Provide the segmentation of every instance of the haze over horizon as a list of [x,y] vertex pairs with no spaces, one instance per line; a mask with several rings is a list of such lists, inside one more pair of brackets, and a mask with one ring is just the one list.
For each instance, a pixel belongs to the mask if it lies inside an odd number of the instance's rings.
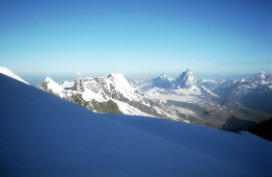
[[190,68],[197,74],[242,74],[255,73],[259,71],[272,72],[272,24],[271,20],[272,12],[272,2],[267,0],[236,1],[232,0],[212,1],[185,1],[163,0],[157,1],[153,0],[145,1],[70,1],[0,1],[0,65],[7,67],[16,73],[27,75],[39,74],[43,75],[54,74],[71,74],[75,72],[94,74],[105,74],[116,72],[127,74],[178,73]]

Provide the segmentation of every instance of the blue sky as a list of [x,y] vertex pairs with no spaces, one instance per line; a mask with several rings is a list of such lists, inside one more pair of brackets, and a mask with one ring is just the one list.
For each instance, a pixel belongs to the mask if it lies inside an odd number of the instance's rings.
[[5,66],[17,73],[26,74],[64,74],[77,72],[88,73],[103,73],[120,72],[126,74],[179,73],[190,67],[195,73],[212,74],[225,74],[232,73],[236,74],[253,73],[261,70],[271,72],[272,68],[272,1],[252,0],[215,0],[211,1],[195,0],[188,1],[176,0],[137,0],[87,1],[66,0],[60,1],[54,0],[26,1],[0,0],[0,65]]

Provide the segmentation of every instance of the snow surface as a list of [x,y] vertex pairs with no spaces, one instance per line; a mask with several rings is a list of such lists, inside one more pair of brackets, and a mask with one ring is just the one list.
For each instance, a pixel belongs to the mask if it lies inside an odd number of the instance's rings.
[[153,88],[151,89],[150,89],[144,93],[148,98],[158,100],[169,100],[185,102],[190,103],[200,102],[201,100],[194,95],[190,95],[193,93],[198,93],[188,89],[190,90],[184,89],[172,90],[172,92],[164,89],[158,88]]
[[124,102],[117,100],[113,99],[114,102],[118,105],[119,109],[123,114],[130,115],[134,115],[143,116],[154,117],[154,116],[143,112],[136,108]]
[[24,176],[101,176],[106,177],[119,176],[164,177],[196,176],[209,177],[234,177],[271,176],[272,153],[271,155],[272,143],[256,136],[242,135],[174,121],[159,119],[152,119],[143,117],[92,113],[76,105],[35,88],[21,83],[6,76],[0,75],[0,150],[0,174],[7,177]]
[[61,84],[60,85],[61,87],[65,89],[70,89],[74,86],[74,82],[66,81],[65,81]]
[[214,93],[204,86],[201,86],[202,89],[207,93],[215,97],[220,97],[218,95]]
[[[103,98],[103,97],[100,92],[96,93],[90,89],[85,89],[83,93],[82,94],[82,98],[86,101],[96,100],[96,101],[100,102],[104,102],[108,100],[107,98]],[[86,82],[85,84],[87,84]]]
[[271,155],[272,142],[251,135],[241,135],[195,125],[160,119],[153,119],[142,117],[93,113],[64,100],[35,88],[1,75],[0,80],[0,144],[0,172],[1,176],[13,177],[18,176],[101,176],[108,177],[115,176],[170,177],[188,176],[221,177],[231,177],[271,176],[272,153]]
[[0,66],[0,73],[12,78],[22,82],[29,85],[29,83],[25,81],[21,78],[12,72],[8,69],[4,67]]
[[177,93],[179,95],[201,95],[201,91],[197,86],[193,85],[188,88],[182,88],[174,89],[173,91]]
[[201,80],[201,83],[217,83],[215,80],[211,79],[205,79]]

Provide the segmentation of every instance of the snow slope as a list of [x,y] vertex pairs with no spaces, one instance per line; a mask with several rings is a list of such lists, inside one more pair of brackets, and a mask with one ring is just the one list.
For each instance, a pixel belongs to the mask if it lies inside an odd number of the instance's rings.
[[124,102],[117,100],[113,99],[113,100],[118,106],[118,107],[123,114],[129,115],[133,115],[144,116],[152,117],[154,116],[141,111],[135,107],[132,106]]
[[3,74],[17,80],[22,82],[26,84],[30,84],[29,83],[25,81],[21,78],[12,72],[8,69],[4,67],[0,66],[0,74]]
[[223,177],[271,176],[272,153],[271,155],[272,142],[250,135],[242,135],[174,121],[141,117],[135,117],[120,115],[100,114],[91,112],[76,105],[0,74],[0,176],[11,177],[19,176],[23,177],[30,176],[101,176],[106,177],[115,176],[168,177],[191,176],[214,177],[218,176]]

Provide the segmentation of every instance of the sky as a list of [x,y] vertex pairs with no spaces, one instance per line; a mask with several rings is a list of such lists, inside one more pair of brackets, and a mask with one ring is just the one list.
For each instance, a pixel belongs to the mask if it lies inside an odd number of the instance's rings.
[[0,66],[7,67],[16,73],[25,74],[69,74],[78,72],[82,73],[105,74],[115,72],[127,74],[180,73],[189,67],[194,73],[211,74],[225,74],[232,73],[237,74],[254,73],[260,71],[272,72],[272,0],[193,0],[188,1],[176,0],[115,0],[109,1],[99,0],[95,1],[91,0],[86,1],[74,0],[32,0],[0,0]]

